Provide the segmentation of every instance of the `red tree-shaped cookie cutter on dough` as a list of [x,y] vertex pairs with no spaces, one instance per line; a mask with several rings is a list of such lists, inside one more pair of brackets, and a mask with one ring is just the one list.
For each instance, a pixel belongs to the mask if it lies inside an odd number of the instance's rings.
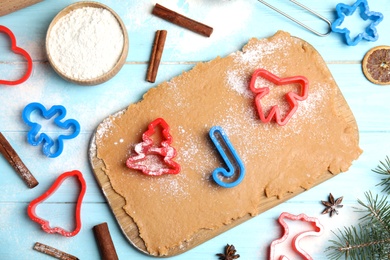
[[[268,71],[264,69],[257,69],[253,74],[250,83],[250,90],[256,95],[255,99],[255,103],[261,121],[265,123],[269,122],[273,119],[281,126],[286,125],[296,111],[298,107],[298,101],[304,101],[308,96],[308,87],[309,83],[306,77],[302,76],[297,76],[284,78],[280,78]],[[271,82],[276,85],[299,84],[301,85],[301,93],[299,94],[292,92],[288,92],[285,97],[289,104],[290,109],[283,119],[280,114],[280,110],[278,106],[274,105],[269,112],[267,116],[264,113],[261,103],[261,99],[271,91],[268,87],[256,88],[255,84],[258,77],[261,77]]]
[[309,217],[305,214],[293,215],[284,211],[279,217],[278,221],[284,229],[284,233],[282,237],[272,242],[270,248],[270,260],[291,260],[286,255],[282,255],[278,258],[274,258],[276,257],[275,249],[276,245],[281,244],[286,241],[289,235],[289,228],[285,220],[287,219],[292,220],[299,220],[307,222],[311,224],[314,228],[314,230],[306,231],[301,232],[294,236],[292,240],[292,244],[291,247],[305,259],[308,260],[313,260],[313,258],[305,251],[300,247],[300,241],[304,238],[308,236],[320,236],[323,232],[323,226],[319,222],[318,218]]
[[[176,155],[176,151],[171,145],[172,141],[172,137],[169,131],[169,126],[163,118],[158,118],[149,124],[147,131],[143,133],[142,138],[142,142],[137,144],[134,149],[136,153],[136,155],[129,157],[126,162],[126,166],[132,169],[141,170],[144,174],[149,175],[153,175],[155,176],[165,174],[178,174],[180,171],[180,165],[172,160]],[[156,131],[157,126],[162,126],[162,135],[163,139],[161,142],[161,146],[156,146],[153,141],[152,136]],[[167,168],[161,167],[151,160],[147,160],[147,156],[163,156],[163,161],[167,166]]]
[[17,46],[16,39],[14,35],[10,29],[4,26],[0,25],[0,33],[4,33],[8,35],[11,41],[11,50],[15,53],[19,54],[25,58],[27,62],[27,69],[25,73],[20,79],[12,81],[13,80],[4,80],[0,79],[0,86],[1,84],[8,85],[15,85],[20,84],[27,80],[30,76],[32,72],[32,68],[33,64],[32,59],[28,52],[21,48]]
[[[34,221],[40,224],[43,230],[48,233],[52,234],[54,233],[58,233],[66,237],[71,237],[76,235],[80,231],[81,227],[81,207],[82,201],[86,191],[86,183],[80,171],[75,170],[70,172],[66,172],[59,176],[51,187],[43,194],[39,197],[32,201],[29,205],[27,209],[28,216]],[[52,228],[47,220],[41,218],[36,215],[35,210],[37,205],[44,201],[55,192],[64,180],[69,177],[73,177],[77,177],[80,184],[81,189],[78,198],[76,206],[75,216],[75,220],[76,224],[75,229],[71,231],[64,230],[63,228],[57,227]]]

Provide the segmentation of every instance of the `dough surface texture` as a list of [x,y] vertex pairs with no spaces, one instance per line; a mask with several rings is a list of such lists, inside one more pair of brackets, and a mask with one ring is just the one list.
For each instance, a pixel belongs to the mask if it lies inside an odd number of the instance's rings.
[[[267,198],[279,199],[286,195],[311,188],[323,175],[336,174],[348,170],[353,160],[357,159],[361,153],[356,122],[331,74],[319,53],[309,44],[280,30],[274,36],[264,39],[251,39],[243,49],[225,57],[198,64],[191,70],[180,75],[149,90],[139,102],[131,105],[122,112],[109,117],[98,128],[96,134],[97,157],[104,162],[104,171],[116,193],[126,199],[124,210],[134,222],[149,254],[159,256],[167,255],[174,249],[179,249],[192,240],[197,233],[221,229],[244,216],[254,216],[262,212],[261,206]],[[309,94],[306,100],[298,102],[298,110],[285,126],[260,122],[254,103],[254,96],[248,88],[253,71],[260,68],[266,69],[281,78],[299,75],[304,76],[309,80]],[[134,146],[142,140],[142,135],[150,122],[159,117],[163,118],[169,125],[177,155],[174,160],[181,165],[181,172],[177,175],[148,176],[126,167],[125,161],[134,151]],[[224,167],[223,162],[208,136],[209,129],[214,126],[222,126],[246,167],[246,174],[241,184],[233,188],[226,189],[216,185],[210,177],[215,168]],[[287,109],[282,97],[287,91],[296,90],[297,86],[270,86],[271,94],[263,101],[263,107],[268,107],[278,102],[282,111]],[[259,85],[270,84],[259,79]]]

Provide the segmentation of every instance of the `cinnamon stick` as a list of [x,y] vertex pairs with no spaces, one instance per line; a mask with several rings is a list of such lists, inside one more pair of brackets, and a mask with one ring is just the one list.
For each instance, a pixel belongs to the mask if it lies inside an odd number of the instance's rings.
[[110,234],[107,223],[105,222],[100,224],[93,227],[93,230],[96,241],[97,241],[102,260],[118,260],[118,257],[112,240]]
[[25,183],[26,183],[29,188],[33,188],[38,185],[38,182],[25,165],[18,155],[4,136],[0,131],[0,152],[20,176]]
[[50,246],[37,242],[36,242],[33,248],[35,250],[40,252],[54,257],[55,258],[62,260],[77,260],[80,259],[72,255],[66,253]]
[[3,16],[10,13],[14,12],[18,10],[43,1],[44,0],[1,0],[0,16]]
[[164,48],[165,43],[167,34],[167,30],[158,30],[155,35],[152,52],[151,55],[149,63],[148,71],[147,72],[147,76],[146,80],[149,82],[154,83],[156,79],[162,55]]
[[177,25],[185,28],[209,38],[213,31],[213,28],[211,27],[191,19],[178,13],[171,10],[156,3],[151,13],[161,18]]

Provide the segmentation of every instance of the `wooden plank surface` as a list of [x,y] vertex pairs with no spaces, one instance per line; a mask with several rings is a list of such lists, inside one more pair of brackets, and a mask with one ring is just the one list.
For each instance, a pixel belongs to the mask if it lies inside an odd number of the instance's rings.
[[[348,171],[268,211],[173,259],[217,259],[216,254],[222,251],[227,242],[235,245],[242,259],[266,259],[269,243],[280,236],[280,229],[275,220],[284,211],[296,214],[302,213],[317,217],[326,228],[325,232],[319,239],[307,242],[306,247],[315,259],[326,259],[325,249],[329,244],[328,240],[333,238],[331,230],[356,223],[359,217],[352,207],[358,206],[356,198],[364,198],[364,192],[368,190],[379,192],[380,188],[375,186],[381,178],[370,171],[389,154],[390,140],[390,86],[376,86],[367,81],[361,71],[360,63],[364,55],[369,49],[378,45],[390,45],[390,35],[386,32],[390,25],[390,5],[388,0],[370,1],[371,10],[383,12],[385,20],[378,26],[379,40],[375,42],[364,42],[354,47],[346,46],[339,35],[333,33],[324,39],[310,33],[256,1],[205,1],[197,0],[159,1],[159,3],[213,27],[214,31],[210,38],[203,37],[170,24],[150,14],[155,1],[131,1],[109,0],[99,1],[115,10],[122,19],[128,30],[130,47],[126,65],[112,80],[96,87],[82,87],[67,82],[55,74],[47,62],[44,48],[46,31],[54,15],[75,0],[51,1],[47,0],[0,18],[0,24],[9,27],[17,37],[18,45],[26,49],[34,60],[33,74],[26,83],[13,87],[0,86],[0,129],[40,183],[35,189],[28,189],[4,159],[0,157],[1,180],[0,211],[0,234],[4,239],[0,239],[0,259],[53,259],[33,250],[33,246],[36,241],[52,246],[83,259],[99,259],[99,252],[93,236],[92,227],[102,222],[107,222],[120,259],[151,259],[133,248],[122,233],[91,171],[87,153],[92,133],[102,119],[134,102],[138,101],[148,89],[189,69],[198,61],[206,61],[240,49],[252,37],[264,38],[274,34],[276,30],[282,29],[309,42],[318,50],[327,63],[336,81],[355,116],[360,132],[360,144],[364,152]],[[69,238],[44,233],[37,224],[28,219],[26,209],[29,202],[44,192],[60,174],[73,169],[82,171],[88,186],[82,209],[83,228],[77,236]],[[50,159],[42,155],[39,147],[31,147],[26,140],[27,127],[21,120],[21,111],[29,102],[42,102],[48,107],[57,104],[65,105],[69,115],[81,123],[81,134],[75,139],[66,142],[63,154],[58,158]],[[72,210],[75,188],[66,182],[66,189],[43,205],[40,212],[50,214],[61,224],[69,225],[69,214]],[[154,34],[157,29],[168,29],[168,36],[156,84],[151,84],[144,80]],[[0,33],[0,78],[16,77],[24,67],[20,59],[8,53],[9,40]],[[319,200],[326,200],[330,191],[335,197],[344,196],[343,207],[339,215],[332,218],[320,214],[323,208]],[[287,1],[269,1],[320,30],[323,24]],[[335,6],[340,1],[300,1],[332,20],[335,20]],[[356,23],[352,29],[360,29]],[[345,1],[350,5],[355,1]]]

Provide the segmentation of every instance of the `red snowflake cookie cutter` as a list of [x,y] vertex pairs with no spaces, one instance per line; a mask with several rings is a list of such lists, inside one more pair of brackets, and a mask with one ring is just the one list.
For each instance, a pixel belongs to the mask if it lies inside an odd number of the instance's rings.
[[11,41],[11,50],[15,53],[19,54],[24,57],[27,61],[27,69],[25,73],[20,79],[12,81],[8,80],[4,80],[0,79],[0,84],[7,85],[17,85],[22,83],[27,80],[30,76],[32,72],[32,68],[33,64],[32,59],[28,52],[21,48],[17,46],[16,39],[14,35],[10,29],[4,26],[0,25],[0,33],[4,33],[8,35]]
[[[27,209],[28,216],[35,222],[39,223],[44,231],[51,234],[58,233],[66,237],[71,237],[76,235],[80,231],[81,227],[81,207],[82,201],[86,191],[86,183],[80,171],[75,170],[70,172],[66,172],[60,175],[49,189],[43,194],[31,202],[30,203]],[[81,189],[78,198],[76,206],[75,219],[76,225],[74,231],[69,231],[62,229],[64,228],[56,227],[52,228],[47,220],[41,218],[36,215],[35,210],[36,206],[45,200],[54,193],[65,179],[69,177],[73,177],[77,177],[80,184]]]
[[[261,121],[265,123],[269,122],[273,119],[275,119],[276,123],[282,126],[288,123],[288,122],[296,111],[298,107],[298,101],[302,101],[308,98],[308,89],[309,83],[307,78],[303,76],[297,76],[284,78],[280,78],[268,71],[264,69],[257,69],[253,74],[250,83],[250,90],[256,95],[255,100],[255,104]],[[261,77],[269,81],[278,86],[282,85],[291,84],[301,84],[301,93],[299,94],[292,92],[288,92],[285,96],[288,102],[290,107],[289,111],[284,118],[281,117],[279,108],[277,105],[273,105],[267,116],[264,114],[263,109],[261,103],[261,99],[269,93],[270,91],[268,87],[256,88],[255,84],[258,77]]]
[[290,260],[286,255],[281,255],[279,258],[275,258],[276,252],[275,254],[275,249],[276,245],[280,244],[287,240],[289,233],[289,228],[285,220],[285,219],[294,220],[299,220],[307,222],[311,224],[314,228],[314,230],[306,231],[301,232],[294,236],[292,240],[292,244],[291,247],[305,259],[308,260],[313,260],[313,258],[305,251],[300,247],[300,241],[304,238],[308,236],[320,236],[323,232],[323,228],[322,224],[320,224],[318,219],[313,217],[309,217],[304,214],[295,215],[285,212],[283,212],[279,217],[278,221],[284,229],[284,233],[282,237],[272,242],[270,248],[270,255],[269,260]]
[[[126,162],[126,167],[137,170],[141,170],[144,174],[156,176],[164,174],[178,174],[180,171],[180,165],[172,160],[176,155],[176,151],[171,145],[172,141],[172,137],[169,131],[169,125],[161,118],[157,118],[149,124],[147,131],[143,133],[142,138],[142,142],[137,144],[134,149],[136,153],[136,155],[129,157]],[[168,166],[165,168],[161,167],[155,165],[147,160],[147,157],[152,155],[163,156],[163,162]],[[156,131],[157,126],[162,126],[162,135],[163,139],[161,142],[161,146],[155,146],[153,140],[151,137]]]

